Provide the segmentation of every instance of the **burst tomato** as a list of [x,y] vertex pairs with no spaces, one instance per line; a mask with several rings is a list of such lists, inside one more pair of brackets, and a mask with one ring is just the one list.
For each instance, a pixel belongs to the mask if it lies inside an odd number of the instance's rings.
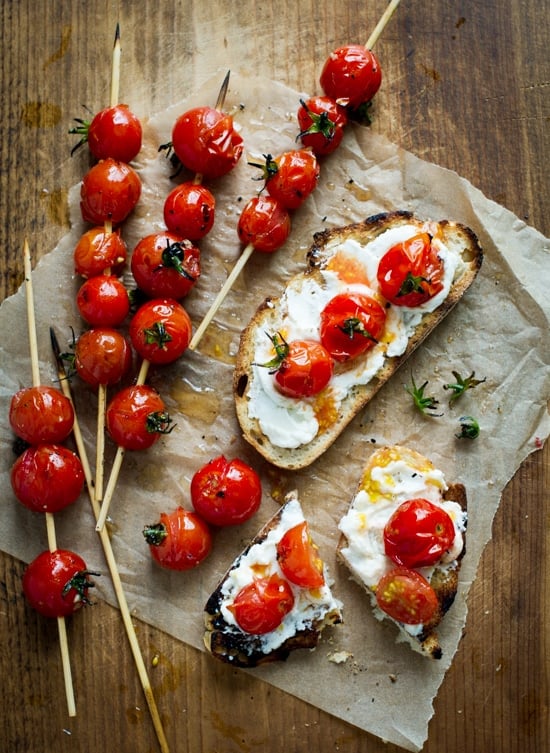
[[180,235],[168,231],[149,235],[141,239],[134,249],[131,260],[131,270],[138,287],[148,296],[154,298],[167,298],[180,299],[186,296],[194,286],[200,276],[201,270],[199,249]]
[[90,603],[88,596],[88,590],[94,585],[89,576],[98,574],[87,570],[84,560],[74,552],[62,549],[58,549],[52,552],[45,551],[38,555],[28,566],[23,575],[22,583],[24,595],[31,606],[42,615],[53,618],[69,616],[82,606]]
[[163,211],[164,221],[169,230],[192,241],[200,240],[211,230],[215,217],[215,198],[211,192],[206,186],[192,182],[186,182],[177,186],[170,192],[165,201]]
[[237,594],[233,602],[229,607],[241,629],[250,634],[264,634],[275,630],[294,606],[294,595],[288,582],[276,574],[266,577],[256,579],[241,589]]
[[103,109],[95,115],[87,129],[87,140],[90,151],[99,160],[111,158],[121,162],[128,163],[135,158],[141,149],[142,139],[142,129],[140,121],[135,114],[131,112],[128,106],[124,104],[118,104]]
[[19,502],[33,511],[55,513],[75,502],[81,494],[85,479],[81,461],[75,453],[62,445],[50,444],[44,444],[27,448],[17,459],[12,467],[10,477],[12,488]]
[[81,211],[84,221],[97,226],[109,221],[116,225],[122,223],[134,209],[141,195],[141,181],[137,173],[127,164],[108,157],[94,165],[84,176],[81,187]]
[[286,531],[277,545],[277,557],[279,565],[285,577],[294,584],[309,589],[321,587],[325,582],[323,571],[323,563],[318,554],[318,549],[311,539],[307,522],[305,521]]
[[314,153],[306,149],[287,151],[275,158],[270,155],[265,155],[265,163],[249,163],[261,168],[265,182],[265,187],[269,194],[278,201],[288,210],[295,210],[303,203],[316,187],[320,172],[319,164]]
[[129,333],[131,341],[137,353],[144,359],[154,364],[166,364],[171,363],[181,356],[188,346],[191,338],[192,324],[189,316],[181,304],[171,299],[154,299],[142,305],[134,315],[130,322]]
[[117,327],[121,325],[130,311],[130,301],[127,290],[119,279],[112,275],[101,274],[87,279],[78,290],[76,298],[77,307],[82,318],[93,327]]
[[443,287],[441,280],[443,276],[443,264],[436,251],[431,244],[431,239],[428,233],[421,233],[405,241],[394,246],[388,250],[380,260],[377,273],[377,277],[381,293],[388,301],[397,306],[414,307],[421,305],[435,296]]
[[93,328],[82,333],[76,342],[74,354],[74,365],[79,376],[87,383],[94,387],[101,385],[112,385],[118,383],[128,372],[132,363],[132,354],[131,347],[128,341],[119,331],[109,328]]
[[383,330],[386,317],[385,309],[370,295],[353,294],[340,294],[331,299],[321,313],[320,322],[320,334],[321,342],[333,358],[341,363],[365,352],[375,345]]
[[338,104],[329,97],[315,96],[306,101],[301,100],[301,106],[298,111],[297,118],[300,129],[299,137],[305,147],[310,148],[317,157],[325,156],[335,151],[341,143],[348,120],[345,108]]
[[110,436],[118,446],[128,450],[143,450],[149,448],[159,439],[160,435],[169,433],[172,429],[173,425],[163,400],[155,389],[147,385],[133,385],[118,392],[111,400],[106,409],[106,426]]
[[201,563],[210,552],[212,547],[212,539],[210,531],[206,523],[195,513],[186,511],[180,505],[172,513],[160,513],[160,522],[145,527],[143,533],[153,558],[162,567],[173,570],[182,571],[192,569]]
[[449,550],[453,542],[455,535],[454,523],[445,510],[429,501],[420,497],[403,502],[389,519],[384,529],[384,541],[385,553],[397,564],[412,568],[418,568],[433,565],[439,561],[445,552]]
[[261,253],[272,253],[282,246],[288,238],[291,228],[291,222],[289,213],[277,200],[270,196],[258,196],[249,200],[243,209],[239,218],[237,229],[240,241],[245,245],[252,244],[255,250]]
[[414,570],[403,567],[397,567],[384,575],[379,582],[376,589],[376,600],[380,609],[394,619],[405,624],[425,624],[431,620],[439,608],[439,604],[436,593],[428,581],[419,573]]
[[263,365],[275,370],[275,384],[278,390],[286,396],[296,398],[312,397],[322,391],[328,385],[333,373],[333,362],[330,355],[320,342],[312,340],[295,340],[287,343],[278,335],[273,335],[272,340],[276,353],[275,360]]
[[218,526],[236,525],[245,522],[257,511],[260,505],[262,493],[261,481],[257,473],[241,459],[235,458],[229,461],[223,455],[212,460],[196,472],[192,478],[190,487],[191,499],[194,509],[210,524]]
[[339,104],[354,109],[371,100],[380,88],[382,77],[381,66],[375,54],[361,45],[351,44],[339,48],[330,54],[323,67],[320,79],[321,86],[325,94]]
[[104,226],[92,228],[84,233],[76,244],[73,253],[75,272],[83,277],[87,278],[103,274],[108,270],[117,277],[121,274],[127,258],[128,247],[118,231],[107,233]]
[[37,445],[47,443],[62,443],[72,431],[74,420],[74,411],[71,401],[56,388],[43,385],[19,390],[13,397],[10,404],[9,417],[10,424],[15,434],[31,445]]

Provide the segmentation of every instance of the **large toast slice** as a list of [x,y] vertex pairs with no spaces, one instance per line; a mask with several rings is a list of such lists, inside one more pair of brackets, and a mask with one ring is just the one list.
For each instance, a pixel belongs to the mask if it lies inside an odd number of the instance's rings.
[[[296,469],[309,465],[329,447],[348,424],[455,305],[473,282],[482,263],[482,251],[474,232],[461,224],[445,220],[439,222],[423,221],[404,211],[375,215],[362,222],[317,233],[308,255],[308,268],[290,279],[280,297],[265,300],[242,333],[235,367],[233,384],[237,416],[245,439],[270,462],[281,468]],[[297,399],[280,394],[275,385],[273,373],[264,365],[273,359],[272,334],[279,334],[286,340],[297,338],[319,339],[320,312],[332,296],[347,290],[368,290],[386,309],[385,329],[373,348],[345,363],[336,363],[331,381],[321,393],[309,398]],[[428,232],[444,268],[444,289],[428,302],[416,308],[391,305],[381,296],[376,278],[377,265],[382,255],[394,245],[421,232]]]

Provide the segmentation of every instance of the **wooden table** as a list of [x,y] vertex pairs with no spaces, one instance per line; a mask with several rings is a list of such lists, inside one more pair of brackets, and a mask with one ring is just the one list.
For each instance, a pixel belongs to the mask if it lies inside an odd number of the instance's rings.
[[[2,297],[14,292],[23,279],[21,248],[26,235],[36,256],[49,252],[67,229],[66,189],[80,180],[79,163],[68,155],[73,140],[66,134],[73,117],[82,115],[82,103],[96,110],[107,101],[111,46],[117,20],[121,26],[123,48],[121,89],[127,102],[145,101],[151,113],[179,98],[221,69],[244,69],[304,91],[318,92],[318,75],[329,50],[343,43],[365,41],[385,8],[385,0],[335,2],[283,0],[132,2],[109,0],[63,3],[47,0],[5,0],[0,6],[3,33],[1,70],[0,281]],[[376,46],[385,71],[372,128],[424,159],[454,170],[544,234],[550,235],[548,204],[550,165],[548,20],[550,1],[498,0],[424,3],[419,0],[404,0]],[[465,635],[436,702],[425,752],[541,753],[548,749],[550,556],[548,546],[548,471],[550,452],[548,445],[525,462],[506,490],[470,596]],[[117,610],[103,603],[85,611],[70,624],[71,659],[78,684],[79,713],[73,721],[67,717],[55,626],[32,612],[21,598],[22,562],[0,555],[0,654],[3,701],[0,705],[0,750],[9,753],[113,751],[143,753],[159,749]],[[139,621],[136,627],[172,752],[268,753],[318,751],[379,752],[399,750],[238,671],[232,671]]]

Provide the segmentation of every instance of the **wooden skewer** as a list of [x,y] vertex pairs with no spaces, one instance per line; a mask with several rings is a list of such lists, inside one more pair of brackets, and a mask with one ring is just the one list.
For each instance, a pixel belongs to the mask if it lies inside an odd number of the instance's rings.
[[[33,386],[40,386],[40,379],[34,299],[32,280],[32,268],[29,245],[26,238],[23,247],[25,283],[29,340]],[[70,717],[76,717],[76,708],[65,620],[63,617],[58,617],[57,622],[68,713]],[[50,552],[56,551],[57,547],[54,518],[53,513],[45,513],[48,545]]]
[[397,8],[401,0],[392,0],[389,4],[375,27],[368,39],[365,46],[368,49],[372,49],[394,12]]
[[117,23],[114,43],[112,55],[111,79],[110,96],[110,105],[114,106],[118,104],[119,94],[120,72],[121,47],[120,38],[120,25]]

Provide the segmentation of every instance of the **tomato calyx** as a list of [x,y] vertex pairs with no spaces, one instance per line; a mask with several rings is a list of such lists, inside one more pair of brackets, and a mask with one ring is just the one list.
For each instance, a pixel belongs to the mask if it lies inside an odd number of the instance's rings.
[[91,122],[80,118],[73,118],[77,125],[70,129],[69,129],[68,133],[72,135],[76,135],[80,136],[80,139],[71,150],[70,155],[73,156],[77,151],[81,147],[87,143],[89,130]]
[[95,583],[89,579],[90,576],[99,577],[101,573],[87,570],[81,570],[76,573],[67,581],[62,590],[62,597],[65,598],[72,589],[77,593],[78,599],[82,605],[91,605],[94,603],[89,599],[88,594],[89,589],[94,587]]
[[431,285],[431,279],[423,276],[415,276],[409,271],[406,276],[397,293],[397,297],[402,297],[414,293],[418,293],[423,294],[425,291],[423,284]]
[[175,427],[175,424],[168,413],[163,411],[157,411],[148,414],[145,423],[147,432],[153,434],[162,434],[166,435],[171,433]]
[[349,337],[352,341],[356,334],[357,335],[364,337],[376,344],[378,341],[374,336],[369,333],[360,319],[356,317],[350,317],[345,320],[339,328],[342,333]]
[[275,351],[275,357],[269,361],[262,364],[257,363],[254,365],[270,369],[269,373],[272,374],[276,373],[289,353],[290,347],[288,343],[280,332],[273,335],[266,333],[272,344]]
[[160,546],[166,538],[168,534],[167,529],[164,523],[159,522],[155,524],[148,525],[143,528],[143,535],[147,543],[151,546]]
[[300,99],[300,104],[306,111],[312,122],[310,126],[306,129],[301,131],[296,138],[296,140],[300,139],[304,136],[316,134],[320,134],[329,142],[333,140],[336,130],[336,124],[330,118],[328,112],[324,111],[318,114],[312,111],[304,100]]
[[197,278],[190,274],[183,265],[185,258],[185,248],[184,244],[178,241],[171,243],[167,241],[166,249],[164,249],[161,256],[162,262],[156,269],[169,268],[175,269],[180,275],[193,282],[195,282]]
[[176,154],[173,147],[173,142],[169,141],[159,146],[157,152],[160,153],[165,153],[164,155],[170,163],[175,171],[172,175],[169,176],[171,180],[175,179],[179,175],[183,169],[183,164]]
[[149,345],[155,344],[161,349],[165,348],[166,344],[172,341],[172,337],[166,329],[165,325],[162,321],[157,321],[150,327],[143,330],[145,337],[145,342]]
[[261,155],[264,157],[264,162],[253,162],[249,161],[248,164],[252,167],[256,167],[262,171],[261,175],[253,179],[258,181],[263,180],[264,182],[264,188],[268,181],[278,173],[279,169],[278,164],[270,153]]

